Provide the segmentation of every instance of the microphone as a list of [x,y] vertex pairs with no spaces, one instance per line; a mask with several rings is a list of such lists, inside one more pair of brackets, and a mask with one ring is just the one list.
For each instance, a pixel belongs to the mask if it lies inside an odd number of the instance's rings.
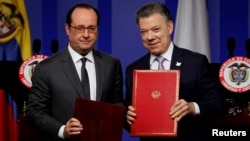
[[245,45],[247,53],[247,58],[250,58],[250,38],[249,38],[247,39],[246,40],[246,45],[245,43],[246,47]]
[[233,57],[234,55],[234,51],[236,42],[235,39],[231,37],[232,38],[228,38],[227,43],[227,48],[229,52],[229,58]]
[[51,49],[52,55],[56,54],[58,50],[59,46],[58,48],[58,40],[55,39],[51,41]]
[[34,55],[40,54],[39,53],[41,49],[41,41],[39,39],[35,39],[33,42],[33,51]]

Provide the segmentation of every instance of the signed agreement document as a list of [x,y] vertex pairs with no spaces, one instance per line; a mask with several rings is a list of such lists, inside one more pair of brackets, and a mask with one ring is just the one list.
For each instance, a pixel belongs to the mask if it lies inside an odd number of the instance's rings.
[[174,102],[178,100],[179,96],[179,86],[180,70],[134,70],[133,79],[132,107],[135,107],[136,113],[136,118],[135,122],[131,126],[131,136],[173,136],[171,137],[177,136],[177,122],[169,116],[170,109]]
[[83,126],[83,130],[80,136],[77,136],[73,137],[72,141],[121,141],[122,139],[123,126],[125,121],[125,118],[126,108],[123,106],[112,104],[102,102],[94,101],[78,98],[76,100],[74,117],[80,120],[80,121]]

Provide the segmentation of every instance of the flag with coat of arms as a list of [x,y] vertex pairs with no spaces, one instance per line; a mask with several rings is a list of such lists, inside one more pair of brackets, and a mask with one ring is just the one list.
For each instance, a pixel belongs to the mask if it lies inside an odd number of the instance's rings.
[[[0,61],[22,61],[28,58],[32,55],[31,45],[31,41],[29,25],[24,0],[0,0]],[[13,97],[4,86],[0,86],[0,136],[0,141],[18,141],[18,108],[15,101],[14,101]],[[9,69],[7,68],[0,68],[3,69]],[[17,75],[16,73],[12,75]]]

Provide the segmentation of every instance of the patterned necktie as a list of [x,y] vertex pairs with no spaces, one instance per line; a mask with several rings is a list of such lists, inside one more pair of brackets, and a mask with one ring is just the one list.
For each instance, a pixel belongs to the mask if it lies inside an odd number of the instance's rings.
[[81,59],[82,63],[81,72],[81,81],[83,86],[84,96],[86,99],[90,99],[90,90],[89,79],[88,74],[86,69],[85,64],[87,60],[88,59],[84,57],[84,58]]
[[157,56],[156,59],[158,61],[159,65],[158,66],[158,70],[165,70],[164,65],[163,67],[163,62],[167,59],[161,56]]

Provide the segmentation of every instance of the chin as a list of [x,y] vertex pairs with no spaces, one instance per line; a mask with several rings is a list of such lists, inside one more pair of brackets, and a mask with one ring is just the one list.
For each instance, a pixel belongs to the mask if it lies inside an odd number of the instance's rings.
[[150,53],[154,55],[156,55],[156,56],[161,54],[161,52],[159,51],[150,50]]

